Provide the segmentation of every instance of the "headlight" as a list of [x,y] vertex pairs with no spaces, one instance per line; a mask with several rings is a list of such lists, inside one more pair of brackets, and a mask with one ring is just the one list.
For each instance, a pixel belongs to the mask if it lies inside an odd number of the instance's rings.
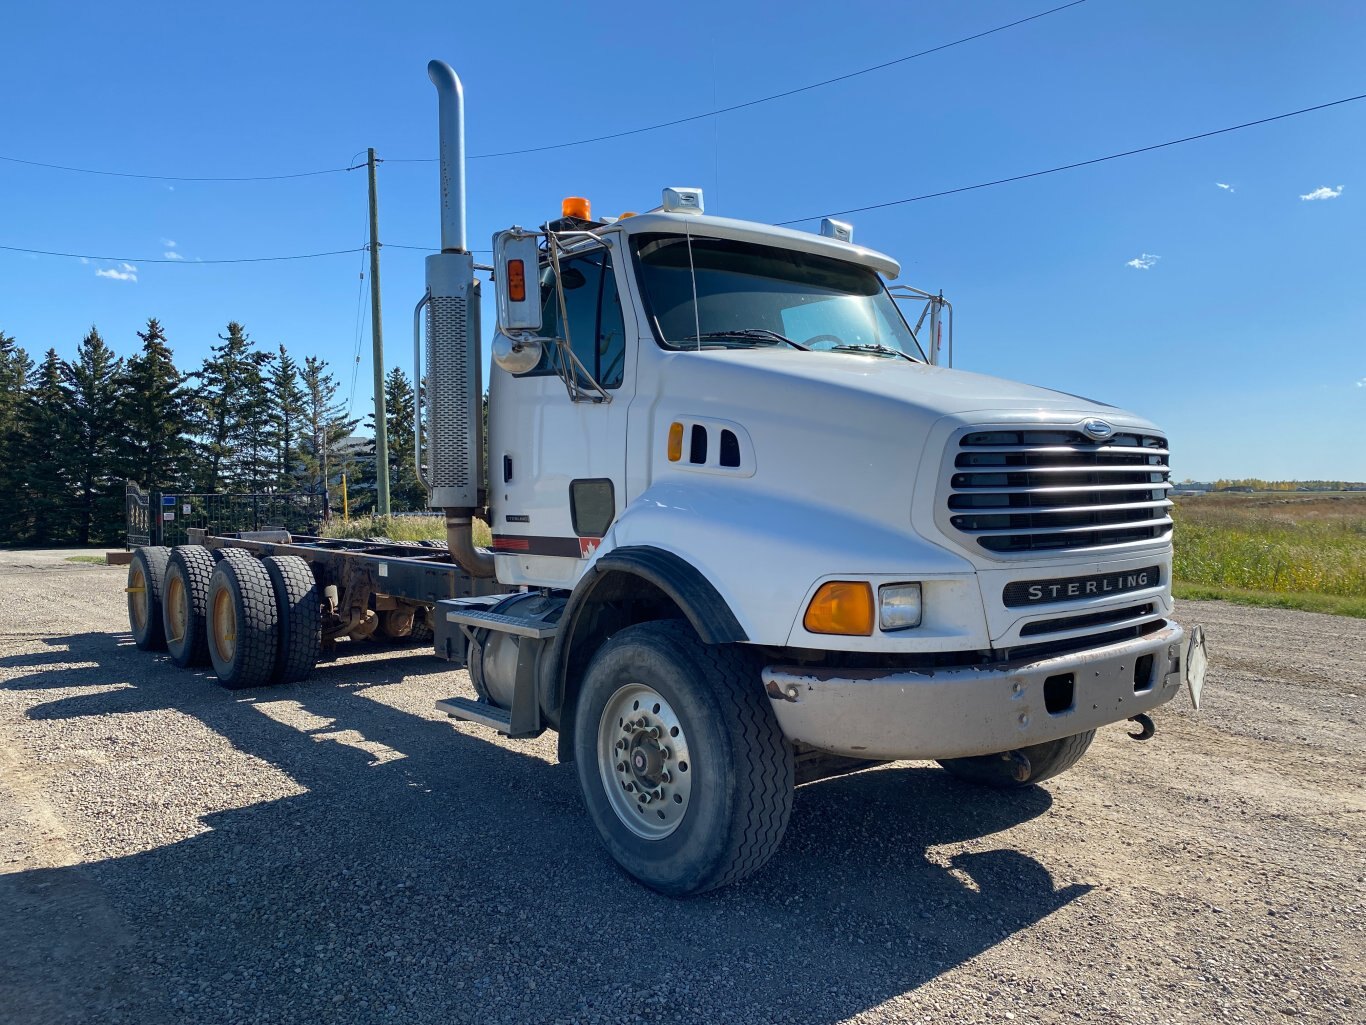
[[884,631],[896,631],[920,625],[922,617],[922,593],[920,583],[883,585],[879,590],[879,618],[880,628]]

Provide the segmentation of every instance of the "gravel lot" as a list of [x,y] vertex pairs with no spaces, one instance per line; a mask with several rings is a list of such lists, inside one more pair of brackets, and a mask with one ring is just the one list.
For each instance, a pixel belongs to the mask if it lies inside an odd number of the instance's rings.
[[0,1020],[7,1025],[55,1022],[884,1022],[1094,1022],[1361,1021],[1366,1018],[1366,847],[1362,724],[1366,671],[1366,621],[1208,603],[1184,605],[1185,619],[1206,623],[1213,663],[1199,717],[1180,700],[1159,711],[1157,739],[1142,745],[1109,727],[1077,769],[1041,787],[1006,795],[974,790],[926,763],[903,763],[802,788],[785,845],[760,878],[692,901],[677,902],[644,890],[614,868],[583,815],[571,766],[555,764],[553,735],[516,743],[436,715],[434,699],[472,692],[465,675],[422,653],[367,648],[321,668],[307,684],[239,695],[134,648],[126,632],[122,570],[68,563],[63,553],[0,554],[0,848]]

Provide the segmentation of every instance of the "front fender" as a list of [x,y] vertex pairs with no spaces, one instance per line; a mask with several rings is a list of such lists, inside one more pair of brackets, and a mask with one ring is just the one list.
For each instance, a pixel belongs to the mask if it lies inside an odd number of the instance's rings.
[[[697,482],[659,481],[631,502],[607,534],[588,568],[620,547],[650,547],[670,552],[692,567],[715,589],[751,643],[784,647],[793,637],[809,593],[820,579],[836,575],[870,579],[896,573],[909,580],[974,578],[974,568],[966,559],[929,542],[910,530],[898,531],[849,511],[764,492],[751,483],[700,478]],[[846,650],[925,650],[923,634],[917,639],[904,633],[863,638],[824,637],[814,646]],[[983,614],[976,598],[977,619]]]

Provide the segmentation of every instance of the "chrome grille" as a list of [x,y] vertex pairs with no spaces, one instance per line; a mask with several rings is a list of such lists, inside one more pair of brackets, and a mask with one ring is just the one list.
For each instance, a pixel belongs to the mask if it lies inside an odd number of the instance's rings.
[[1122,431],[1100,443],[1075,430],[1063,428],[977,430],[961,436],[951,470],[947,501],[948,522],[952,529],[991,553],[1073,552],[1162,539],[1171,533],[1167,441],[1158,435]]

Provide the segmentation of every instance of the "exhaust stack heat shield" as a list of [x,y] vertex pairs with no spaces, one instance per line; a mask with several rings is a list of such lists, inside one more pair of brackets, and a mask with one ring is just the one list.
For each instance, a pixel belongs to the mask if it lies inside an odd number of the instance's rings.
[[480,497],[482,457],[482,370],[478,356],[480,332],[480,287],[474,275],[473,258],[469,253],[443,253],[426,258],[426,279],[429,296],[426,353],[426,374],[429,506],[438,509],[474,509],[482,505]]

